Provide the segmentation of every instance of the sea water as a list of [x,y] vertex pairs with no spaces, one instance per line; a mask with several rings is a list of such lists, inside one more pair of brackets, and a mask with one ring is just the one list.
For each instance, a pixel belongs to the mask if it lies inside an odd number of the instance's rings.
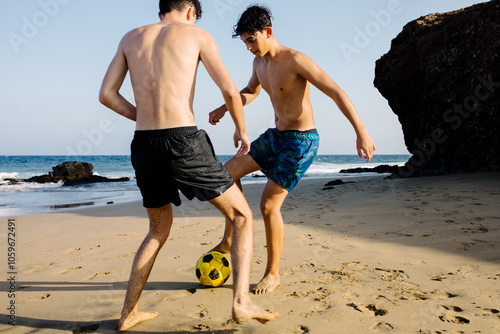
[[[141,196],[136,184],[135,175],[129,156],[0,156],[0,217],[13,216],[17,215],[58,211],[78,207],[98,205],[105,205],[109,203],[122,203],[139,200]],[[39,184],[35,183],[21,183],[12,185],[5,179],[27,179],[33,176],[47,174],[55,166],[66,161],[78,161],[91,163],[94,167],[94,174],[110,178],[130,177],[130,181],[88,184],[71,186],[63,186],[62,182],[58,183]],[[359,167],[371,168],[380,165],[402,165],[409,159],[409,155],[375,155],[369,164],[355,155],[318,155],[314,162],[306,173],[305,178],[347,178],[355,176],[351,174],[339,174],[340,170]],[[266,182],[266,178],[260,172],[242,178],[242,183],[257,183]],[[218,158],[224,163],[232,157],[223,155]]]

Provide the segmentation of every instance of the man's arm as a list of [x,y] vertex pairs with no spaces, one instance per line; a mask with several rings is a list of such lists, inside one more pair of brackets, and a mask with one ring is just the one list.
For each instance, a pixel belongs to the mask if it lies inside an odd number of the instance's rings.
[[250,149],[250,141],[247,134],[244,119],[243,106],[241,97],[236,86],[232,80],[219,54],[217,46],[211,35],[209,33],[202,30],[201,39],[200,58],[212,79],[221,91],[236,128],[233,140],[234,138],[235,147],[238,148],[238,143],[241,139],[241,146],[236,155],[242,155],[247,153]]
[[354,106],[345,92],[318,66],[308,57],[300,52],[295,55],[295,63],[297,67],[297,72],[308,81],[333,100],[344,115],[349,121],[355,130],[357,137],[356,145],[359,157],[363,159],[363,151],[368,163],[371,159],[375,149],[375,145]]
[[[258,79],[256,72],[256,60],[254,60],[253,71],[252,75],[248,84],[245,88],[240,91],[240,95],[242,100],[243,106],[244,106],[250,103],[260,94],[262,87]],[[220,121],[228,110],[226,103],[210,113],[209,116],[209,120],[210,124],[215,125]]]
[[99,95],[99,99],[102,104],[119,114],[131,120],[136,121],[137,112],[135,107],[122,96],[119,92],[128,71],[127,61],[123,51],[124,38],[118,48],[118,50],[109,67],[102,83]]

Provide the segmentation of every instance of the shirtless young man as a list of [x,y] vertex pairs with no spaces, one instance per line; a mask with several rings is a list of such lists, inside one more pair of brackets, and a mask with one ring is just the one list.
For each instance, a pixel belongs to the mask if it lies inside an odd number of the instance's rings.
[[[235,147],[241,141],[238,157],[248,152],[250,143],[245,128],[241,98],[220,57],[215,42],[209,33],[195,26],[196,21],[202,15],[199,0],[161,0],[159,17],[161,22],[135,29],[124,36],[104,78],[100,93],[100,102],[119,114],[136,122],[136,131],[131,147],[131,160],[136,172],[137,180],[150,221],[150,230],[135,256],[121,316],[117,326],[118,330],[125,330],[140,322],[157,317],[158,313],[146,313],[138,311],[138,303],[158,252],[167,239],[173,222],[172,204],[181,205],[178,189],[189,199],[196,197],[201,200],[210,202],[222,212],[234,230],[232,256],[234,284],[233,307],[233,317],[237,322],[252,319],[265,323],[277,318],[279,314],[267,312],[252,303],[249,297],[249,278],[253,247],[253,219],[251,211],[241,192],[215,155],[206,132],[197,129],[193,111],[193,100],[197,69],[201,60],[215,83],[220,89],[236,126],[234,137]],[[119,90],[129,70],[136,101],[135,107],[120,95]]]
[[[247,174],[260,170],[269,178],[262,195],[260,207],[265,224],[267,247],[267,265],[263,278],[253,290],[255,294],[265,294],[273,291],[280,285],[279,266],[284,236],[284,225],[280,209],[287,195],[295,186],[312,163],[317,153],[319,142],[319,136],[315,128],[312,107],[309,96],[310,83],[332,99],[352,125],[357,135],[356,145],[359,157],[371,161],[375,146],[352,103],[343,90],[306,55],[277,43],[273,33],[270,11],[264,7],[256,5],[249,7],[241,16],[235,30],[233,37],[240,37],[246,45],[247,49],[256,56],[253,63],[253,73],[247,86],[240,93],[245,106],[258,96],[262,88],[269,94],[274,110],[276,128],[268,130],[252,143],[249,154],[235,157],[226,163],[226,167],[241,189],[240,179]],[[220,244],[213,249],[226,253],[231,251],[232,226],[227,221],[225,234]],[[216,125],[228,109],[227,103],[210,113],[209,123]]]

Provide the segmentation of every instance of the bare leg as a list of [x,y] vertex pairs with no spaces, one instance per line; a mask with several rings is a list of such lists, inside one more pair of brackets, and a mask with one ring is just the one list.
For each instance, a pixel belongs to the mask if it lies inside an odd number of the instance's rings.
[[[233,223],[226,216],[225,224],[225,228],[224,235],[221,241],[217,246],[212,249],[212,251],[216,251],[224,254],[228,254],[231,253],[232,240],[233,230]],[[240,180],[235,180],[235,184],[242,192],[242,188]]]
[[264,219],[266,232],[267,252],[268,256],[266,270],[264,276],[258,284],[252,291],[257,295],[266,294],[274,291],[280,284],[279,265],[283,246],[284,234],[284,224],[281,212],[281,206],[289,192],[283,187],[270,180],[269,180],[262,195],[261,202],[261,211]]
[[121,331],[126,330],[140,322],[152,319],[158,316],[158,313],[145,313],[138,310],[139,299],[149,276],[157,255],[159,251],[167,239],[173,222],[172,206],[170,204],[161,208],[155,209],[147,209],[150,220],[150,229],[148,234],[141,245],[135,256],[128,285],[124,304],[120,319],[116,328]]
[[265,311],[256,305],[250,300],[249,293],[249,278],[253,253],[253,220],[252,213],[242,193],[237,186],[233,186],[223,194],[210,202],[220,210],[232,224],[233,228],[231,254],[233,273],[233,319],[238,322],[255,319],[262,323],[266,323],[279,317],[279,314]]
[[[225,164],[225,168],[226,168],[233,178],[236,184],[242,192],[242,188],[240,179],[244,176],[253,172],[260,170],[261,168],[250,156],[246,155],[245,156],[235,157],[230,160]],[[223,253],[231,253],[232,238],[233,232],[232,227],[232,223],[226,217],[226,221],[224,235],[221,241],[217,246],[211,250],[216,251]]]

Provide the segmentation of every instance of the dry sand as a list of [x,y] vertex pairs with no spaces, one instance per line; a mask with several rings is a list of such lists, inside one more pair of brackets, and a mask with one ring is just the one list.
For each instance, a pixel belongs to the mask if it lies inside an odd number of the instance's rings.
[[[322,189],[327,180],[303,180],[289,196],[282,209],[286,233],[281,265],[282,285],[272,294],[252,297],[257,304],[281,314],[279,319],[265,326],[255,321],[238,324],[231,321],[232,279],[220,288],[205,288],[198,283],[194,274],[194,264],[200,255],[219,242],[225,221],[208,203],[188,202],[174,211],[176,216],[171,236],[160,253],[140,302],[140,309],[148,312],[159,311],[160,317],[133,327],[130,332],[145,333],[329,333],[349,334],[378,333],[481,333],[485,334],[500,333],[500,178],[498,172],[427,178],[386,180],[381,176],[367,177],[327,190]],[[133,256],[147,231],[148,221],[140,202],[55,213],[14,217],[16,226],[16,295],[14,300],[2,291],[0,333],[113,333],[120,313]],[[258,210],[262,184],[245,185],[245,194],[255,214],[255,249],[251,277],[252,286],[260,280],[266,263],[265,239],[263,222]],[[2,218],[1,242],[3,257],[1,269],[4,277],[9,278],[7,265],[7,218]],[[16,327],[7,325],[10,300],[16,303]],[[4,291],[10,290],[5,279],[0,288]]]

